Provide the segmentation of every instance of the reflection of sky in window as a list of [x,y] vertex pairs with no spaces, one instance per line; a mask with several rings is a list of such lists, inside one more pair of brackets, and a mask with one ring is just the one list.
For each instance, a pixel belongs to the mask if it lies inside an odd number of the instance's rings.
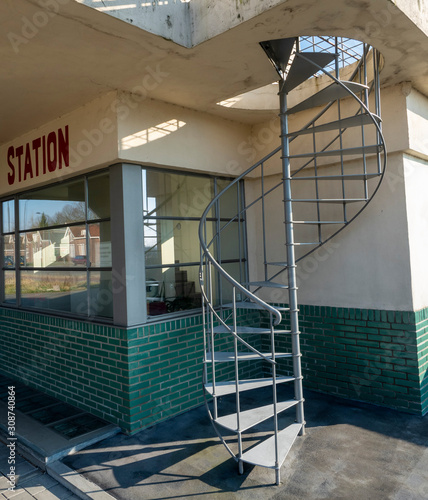
[[[142,173],[143,204],[143,213],[144,217],[151,216],[156,218],[156,198],[147,195],[147,172],[143,168]],[[145,247],[148,251],[157,245],[157,238],[156,221],[146,221],[144,224],[144,237]]]
[[3,232],[7,233],[9,232],[13,232],[14,230],[14,202],[15,201],[12,200],[5,202],[2,204],[3,212]]
[[34,225],[44,213],[48,220],[53,218],[67,206],[79,206],[85,203],[80,201],[48,200],[20,200],[19,205],[19,222],[21,230],[28,229],[35,226]]
[[[154,247],[157,243],[157,238],[156,221],[150,220],[152,221],[146,221],[144,225],[144,230],[145,248],[150,247],[148,248]],[[156,216],[156,198],[152,197],[147,197],[147,211],[144,215],[148,213],[152,216]]]

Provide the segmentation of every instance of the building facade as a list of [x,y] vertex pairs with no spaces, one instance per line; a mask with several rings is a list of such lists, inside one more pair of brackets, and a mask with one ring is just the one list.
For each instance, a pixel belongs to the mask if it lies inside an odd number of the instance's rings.
[[[315,40],[334,35],[371,44],[382,54],[381,83],[382,125],[388,152],[388,168],[374,199],[350,226],[299,262],[297,270],[303,377],[307,388],[421,414],[428,412],[427,376],[428,336],[428,293],[425,242],[428,224],[425,196],[428,108],[428,3],[396,0],[341,2],[258,1],[236,2],[191,1],[157,2],[132,6],[123,1],[53,0],[2,4],[2,55],[7,70],[2,82],[3,123],[0,128],[0,181],[2,270],[0,280],[0,371],[115,424],[129,434],[203,403],[201,384],[203,347],[198,224],[206,206],[223,188],[280,145],[276,75],[259,44],[266,40],[313,35]],[[229,223],[214,251],[226,271],[244,283],[263,279],[263,249],[259,220],[250,211]],[[233,186],[207,216],[207,240],[260,189],[261,177],[254,175]],[[266,203],[269,250],[274,260],[284,260],[284,242],[275,234],[284,231],[279,196]],[[299,104],[323,79],[318,75],[289,93],[289,107]],[[281,179],[279,160],[274,160],[265,174],[268,187]],[[314,108],[290,116],[290,126],[298,128],[314,114]],[[278,289],[263,296],[268,303],[287,304],[287,297]],[[219,279],[213,295],[228,298],[229,287]],[[264,316],[253,310],[244,321],[263,326]],[[264,374],[262,365],[243,369],[248,374]],[[328,159],[318,166],[326,171],[334,166]]]

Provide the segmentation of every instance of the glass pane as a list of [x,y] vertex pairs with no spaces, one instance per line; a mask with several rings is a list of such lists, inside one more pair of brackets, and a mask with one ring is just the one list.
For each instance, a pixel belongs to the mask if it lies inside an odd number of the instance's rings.
[[87,311],[87,291],[86,272],[58,271],[21,271],[21,299],[22,307],[31,307],[86,315]]
[[214,191],[214,183],[211,178],[164,172],[160,172],[153,170],[143,170],[143,205],[144,215],[148,217],[161,216],[192,217],[200,217],[208,204],[212,200]]
[[109,174],[105,173],[100,175],[92,176],[88,178],[88,200],[89,204],[88,211],[88,218],[89,220],[105,218],[110,218],[110,189]]
[[[221,225],[222,229],[220,233],[221,252],[221,256],[217,256],[223,260],[238,259],[244,256],[244,243],[243,226],[239,231],[240,224],[237,222],[233,222],[226,226],[227,223],[222,222]],[[239,245],[239,240],[242,242]]]
[[15,220],[14,211],[15,207],[14,200],[10,200],[2,203],[3,221],[3,233],[9,233],[15,231]]
[[[198,232],[199,222],[195,221],[175,220],[150,219],[145,221],[144,232],[146,260],[146,265],[165,265],[178,263],[200,262],[200,250]],[[207,224],[208,238],[212,239],[212,228],[214,223]]]
[[[232,218],[238,214],[238,185],[236,184],[227,190],[225,194],[220,197],[219,202],[219,216],[222,218]],[[218,193],[228,186],[232,182],[227,179],[217,179],[217,191]]]
[[[230,263],[221,265],[227,273],[233,278],[237,281],[241,283],[245,280],[245,266],[244,262],[238,262],[234,263]],[[222,276],[220,279],[220,288],[218,292],[217,300],[220,301],[220,297],[223,304],[226,303],[232,302],[233,298],[232,285],[225,279]],[[236,298],[237,301],[243,300],[246,298],[238,292]]]
[[20,230],[30,229],[75,222],[85,221],[85,206],[84,179],[66,183],[35,191],[21,196],[19,201],[20,225]]
[[90,262],[92,267],[111,267],[112,263],[111,246],[111,227],[110,222],[104,222],[100,223],[96,223],[89,225]]
[[201,295],[199,283],[199,266],[182,266],[173,268],[151,269],[147,270],[146,277],[147,310],[149,315],[153,316],[201,307]]
[[11,234],[8,235],[4,235],[3,240],[4,250],[3,263],[3,267],[6,269],[15,268],[15,236]]
[[4,284],[5,288],[4,291],[5,303],[16,304],[16,275],[15,271],[4,271]]
[[86,266],[86,230],[85,225],[34,231],[21,234],[21,266],[43,268],[49,268],[69,266]]
[[112,275],[111,271],[92,271],[90,274],[90,291],[89,295],[90,303],[89,316],[94,317],[104,317],[113,318],[113,303],[112,280]]

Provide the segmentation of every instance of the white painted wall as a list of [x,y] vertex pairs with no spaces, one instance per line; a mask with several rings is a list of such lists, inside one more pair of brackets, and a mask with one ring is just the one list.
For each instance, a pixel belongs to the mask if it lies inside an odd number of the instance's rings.
[[[33,187],[57,181],[110,164],[117,158],[117,119],[115,105],[116,92],[111,92],[81,107],[26,134],[0,146],[0,195],[5,195]],[[70,150],[69,166],[53,172],[48,172],[43,175],[40,170],[39,176],[29,177],[21,182],[16,179],[13,185],[9,186],[8,181],[8,174],[10,170],[7,160],[9,146],[16,148],[29,144],[31,150],[33,140],[47,135],[51,132],[64,128],[68,125]],[[17,158],[13,162],[17,164]]]
[[[408,101],[417,110],[420,104],[422,95],[415,91],[411,91],[411,87],[407,82],[396,86],[383,89],[381,93],[381,101],[383,125],[383,131],[389,153],[409,150],[412,146],[409,141],[409,134],[418,139],[419,144],[422,140],[425,128],[422,122],[417,121],[417,115],[410,133],[407,121],[411,118],[407,111]],[[252,163],[264,157],[280,144],[279,136],[280,128],[277,113],[272,113],[271,120],[253,126],[251,137],[247,137],[245,141],[239,144],[238,148],[244,159]],[[322,108],[321,107],[290,116],[289,125],[290,131],[298,130],[307,124]],[[292,147],[308,148],[312,148],[311,140],[303,137],[297,140]],[[350,105],[355,110],[354,100],[347,99],[343,109],[344,116],[348,111]],[[279,172],[280,165],[277,161],[271,170]],[[297,104],[294,98],[290,101],[290,106]],[[328,164],[328,160],[324,160],[323,164]],[[335,119],[332,115],[331,119]]]
[[[372,202],[349,226],[323,247],[300,262],[297,269],[299,302],[303,304],[347,307],[404,310],[412,310],[412,296],[409,247],[407,236],[406,204],[403,180],[403,162],[401,154],[394,154],[389,157],[388,170],[385,180]],[[268,261],[286,261],[282,200],[281,192],[272,200],[266,200],[268,215],[267,220],[267,231],[270,236],[268,247]],[[248,246],[250,250],[249,260],[252,280],[263,280],[262,247],[260,235],[260,216],[254,219],[258,222],[248,224],[249,239]],[[274,290],[267,293],[264,297],[271,301],[287,301],[287,295]],[[253,179],[249,188],[249,197],[254,196],[254,192],[259,190],[259,182]],[[293,183],[293,197],[300,197],[302,193],[301,184]],[[302,208],[296,206],[294,210],[294,220],[301,220]],[[279,174],[268,179],[267,189],[280,179]],[[304,234],[300,233],[303,238],[297,236],[298,227],[296,231],[296,241],[307,241]],[[346,171],[351,172],[352,166],[348,165]]]
[[412,285],[413,299],[415,310],[428,306],[428,270],[427,259],[428,237],[428,199],[426,190],[428,185],[428,98],[416,91],[411,89],[407,98],[409,133],[409,153],[404,158],[404,183],[406,198],[406,206],[409,230],[410,260],[412,275]]
[[427,307],[428,303],[428,200],[427,192],[428,180],[428,161],[406,155],[404,158],[404,181],[406,200],[406,211],[408,222],[408,235],[410,247],[410,260],[412,280],[412,284],[413,302],[415,310]]
[[407,109],[409,132],[409,153],[424,159],[428,159],[428,98],[416,90],[414,89],[409,89],[409,94],[407,98]]
[[160,166],[227,175],[237,175],[250,166],[251,162],[239,152],[238,145],[251,136],[251,127],[208,114],[161,102],[147,99],[133,107],[128,104],[137,97],[121,92],[117,97],[124,104],[118,107],[118,147],[120,160],[148,165]]
[[[251,126],[181,107],[123,92],[111,92],[43,126],[0,146],[0,196],[10,194],[70,177],[113,164],[119,161],[212,173],[233,176],[239,174],[251,165],[251,161],[238,150],[238,145],[251,138]],[[33,140],[68,126],[70,147],[70,166],[18,182],[17,178],[12,186],[8,185],[8,174],[10,170],[7,159],[9,147],[31,146]],[[18,160],[14,157],[13,161],[16,165]]]
[[[410,138],[407,124],[408,116],[406,106],[412,96],[407,85],[401,85],[382,91],[382,112],[386,142],[388,150],[388,165],[384,181],[373,200],[357,219],[325,246],[304,259],[298,264],[299,298],[300,303],[307,304],[345,307],[411,310],[414,303],[428,305],[428,295],[415,302],[414,272],[410,265],[410,246],[416,243],[415,238],[408,240],[408,225],[407,214],[409,198],[404,189],[405,167],[402,154],[409,149],[417,134],[413,132]],[[279,192],[274,199],[267,202],[267,226],[270,237],[268,248],[268,261],[286,261],[282,201],[282,196]],[[253,140],[240,149],[248,156],[262,157],[279,144],[277,121],[273,120],[253,128]],[[249,238],[249,257],[253,280],[263,280],[262,249],[260,238],[261,219],[254,209],[249,215],[253,222],[248,224]],[[309,205],[294,204],[294,220],[314,220]],[[265,190],[280,181],[280,163],[279,158],[271,165],[272,176],[266,180]],[[315,112],[310,111],[292,117],[290,129],[296,129],[308,122]],[[419,210],[424,182],[416,176],[412,178],[421,191],[412,197],[415,210]],[[295,226],[296,241],[312,241],[311,234],[308,229]],[[247,182],[248,190],[247,199],[253,199],[260,190],[260,184],[257,179]],[[308,194],[303,189],[303,183],[293,182],[293,198],[307,198]],[[286,294],[271,290],[264,297],[272,301],[286,301]],[[340,220],[340,206],[336,205],[328,210],[328,220]],[[419,138],[423,133],[423,120],[419,113],[413,128],[418,130]],[[337,197],[338,184],[327,187],[325,197]],[[358,163],[347,162],[345,166],[347,173],[357,172]],[[420,95],[414,94],[412,102],[415,109],[421,109]],[[322,173],[334,173],[334,165],[329,166],[325,160]],[[359,197],[358,189],[362,189],[355,183],[355,197]],[[420,297],[426,292],[418,291]],[[415,267],[418,258],[414,257]],[[308,145],[303,142],[301,148]]]

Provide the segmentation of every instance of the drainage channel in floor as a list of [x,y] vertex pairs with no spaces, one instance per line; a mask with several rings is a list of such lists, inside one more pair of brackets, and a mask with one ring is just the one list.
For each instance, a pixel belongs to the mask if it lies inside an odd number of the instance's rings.
[[7,402],[8,398],[8,388],[12,386],[15,388],[15,409],[30,417],[69,440],[110,425],[106,422],[90,414],[30,387],[20,382],[0,374],[0,401]]

